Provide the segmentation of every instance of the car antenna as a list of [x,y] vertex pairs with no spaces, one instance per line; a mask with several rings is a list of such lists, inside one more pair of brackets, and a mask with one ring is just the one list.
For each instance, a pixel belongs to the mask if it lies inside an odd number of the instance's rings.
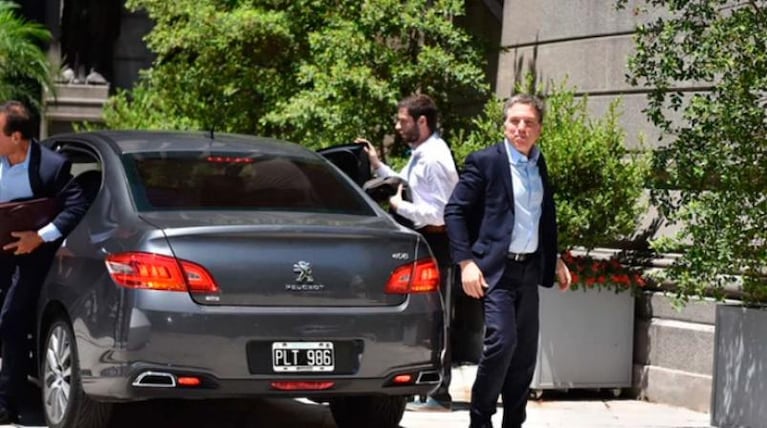
[[214,135],[214,129],[213,125],[210,129],[209,134],[210,139],[213,140],[215,138]]

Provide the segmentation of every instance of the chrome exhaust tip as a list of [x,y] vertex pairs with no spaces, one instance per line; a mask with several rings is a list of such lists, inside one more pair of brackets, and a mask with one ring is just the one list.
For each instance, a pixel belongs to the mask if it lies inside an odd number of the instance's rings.
[[150,371],[145,371],[138,375],[132,384],[135,387],[143,387],[166,388],[173,388],[177,386],[176,376],[170,373]]
[[419,372],[415,384],[439,384],[441,381],[441,376],[439,372],[435,370],[428,370]]

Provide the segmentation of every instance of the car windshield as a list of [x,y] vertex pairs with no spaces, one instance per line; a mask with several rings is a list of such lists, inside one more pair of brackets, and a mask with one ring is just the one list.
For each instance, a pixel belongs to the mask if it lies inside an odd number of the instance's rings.
[[137,207],[140,211],[163,210],[267,210],[336,213],[373,216],[374,212],[356,188],[326,163],[317,159],[279,157],[250,153],[210,153],[171,151],[167,152],[134,153],[123,155],[123,159]]

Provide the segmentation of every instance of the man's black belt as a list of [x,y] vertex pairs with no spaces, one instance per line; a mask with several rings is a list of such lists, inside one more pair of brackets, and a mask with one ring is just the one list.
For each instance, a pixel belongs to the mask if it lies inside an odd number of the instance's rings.
[[521,262],[529,259],[536,253],[516,253],[510,252],[506,255],[509,260]]
[[417,229],[419,232],[426,233],[430,233],[434,234],[439,233],[446,233],[446,226],[444,225],[426,225],[421,228]]

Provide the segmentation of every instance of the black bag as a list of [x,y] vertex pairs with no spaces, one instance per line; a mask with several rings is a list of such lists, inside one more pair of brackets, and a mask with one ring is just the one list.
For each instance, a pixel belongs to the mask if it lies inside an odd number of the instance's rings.
[[405,193],[409,193],[407,191],[407,182],[398,176],[390,176],[388,177],[376,178],[366,181],[363,186],[363,190],[375,201],[379,203],[388,201],[391,196],[395,195],[400,184],[405,185],[406,187],[405,191],[403,191],[403,199],[405,199]]
[[[409,189],[405,180],[397,176],[388,176],[390,177],[374,178],[364,183],[363,190],[375,201],[379,203],[387,203],[390,197],[395,195],[400,185],[404,185],[402,199],[408,201],[412,201]],[[392,209],[389,212],[396,222],[406,227],[413,229],[414,225],[411,221],[397,214]]]
[[54,198],[39,198],[15,202],[0,203],[0,248],[9,243],[16,241],[18,239],[11,236],[11,232],[36,230],[48,224],[60,212],[58,201]]

